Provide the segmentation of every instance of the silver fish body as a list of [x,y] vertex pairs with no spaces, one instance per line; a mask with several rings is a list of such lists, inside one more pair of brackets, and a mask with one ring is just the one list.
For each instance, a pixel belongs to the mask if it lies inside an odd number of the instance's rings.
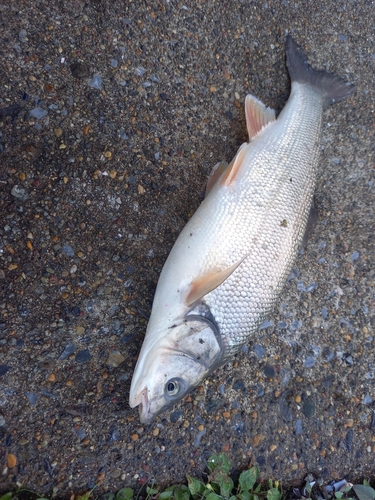
[[217,173],[211,190],[179,236],[164,266],[158,284],[146,335],[133,377],[129,402],[132,407],[140,405],[141,422],[147,422],[183,397],[216,368],[227,361],[255,332],[276,303],[302,242],[312,202],[316,182],[320,145],[323,111],[326,106],[351,94],[353,87],[334,75],[315,71],[309,66],[302,51],[292,39],[287,39],[287,61],[292,80],[292,89],[288,102],[276,120],[273,112],[252,96],[246,98],[246,115],[250,141],[242,145],[231,164]]

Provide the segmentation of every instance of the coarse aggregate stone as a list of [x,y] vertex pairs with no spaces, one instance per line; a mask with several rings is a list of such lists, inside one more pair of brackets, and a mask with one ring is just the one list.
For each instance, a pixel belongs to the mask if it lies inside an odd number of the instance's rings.
[[[201,476],[211,453],[225,451],[238,471],[257,461],[263,476],[299,483],[309,471],[324,479],[369,477],[375,473],[375,404],[374,129],[374,4],[368,0],[314,2],[306,0],[204,1],[177,0],[133,1],[16,0],[0,2],[0,491],[22,486],[64,498],[97,485],[97,495],[126,486],[137,488],[153,481],[164,486],[184,479],[186,473]],[[176,237],[203,198],[206,178],[217,161],[230,160],[246,137],[243,102],[249,92],[280,112],[291,89],[285,65],[285,35],[290,32],[307,52],[314,66],[340,74],[357,85],[355,96],[325,111],[320,172],[316,195],[319,217],[317,227],[295,264],[276,310],[244,349],[177,406],[143,427],[136,412],[127,406],[130,381],[146,327],[158,276]]]

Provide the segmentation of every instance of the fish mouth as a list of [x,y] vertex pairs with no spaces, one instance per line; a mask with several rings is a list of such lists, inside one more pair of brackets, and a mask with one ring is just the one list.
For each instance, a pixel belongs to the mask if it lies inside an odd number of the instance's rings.
[[134,398],[130,404],[131,407],[134,408],[139,405],[139,414],[141,423],[150,423],[155,416],[150,412],[150,402],[148,398],[148,391],[147,386],[138,394],[137,398]]

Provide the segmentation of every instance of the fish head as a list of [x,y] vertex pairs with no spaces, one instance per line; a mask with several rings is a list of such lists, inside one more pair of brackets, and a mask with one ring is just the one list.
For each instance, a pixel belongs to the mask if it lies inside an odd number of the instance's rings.
[[168,328],[164,335],[158,334],[159,340],[153,343],[144,342],[133,377],[130,392],[129,404],[132,408],[139,406],[140,419],[142,423],[149,423],[158,415],[181,400],[206,377],[222,363],[223,353],[220,343],[220,338],[215,331],[215,326],[196,318],[192,317]]

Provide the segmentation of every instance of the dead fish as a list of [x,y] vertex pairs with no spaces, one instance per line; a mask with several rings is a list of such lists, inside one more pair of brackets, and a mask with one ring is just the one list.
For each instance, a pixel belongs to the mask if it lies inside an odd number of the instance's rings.
[[130,407],[139,406],[140,421],[147,424],[156,416],[180,400],[218,367],[228,361],[257,330],[276,303],[304,237],[316,182],[321,136],[323,110],[330,105],[351,95],[354,89],[354,85],[333,74],[312,69],[299,45],[288,35],[286,42],[287,65],[292,83],[290,97],[277,119],[273,110],[251,95],[246,96],[245,110],[249,141],[241,146],[231,163],[220,162],[214,169],[208,182],[206,197],[180,234],[167,259],[160,276],[145,337],[132,380],[130,392]]

